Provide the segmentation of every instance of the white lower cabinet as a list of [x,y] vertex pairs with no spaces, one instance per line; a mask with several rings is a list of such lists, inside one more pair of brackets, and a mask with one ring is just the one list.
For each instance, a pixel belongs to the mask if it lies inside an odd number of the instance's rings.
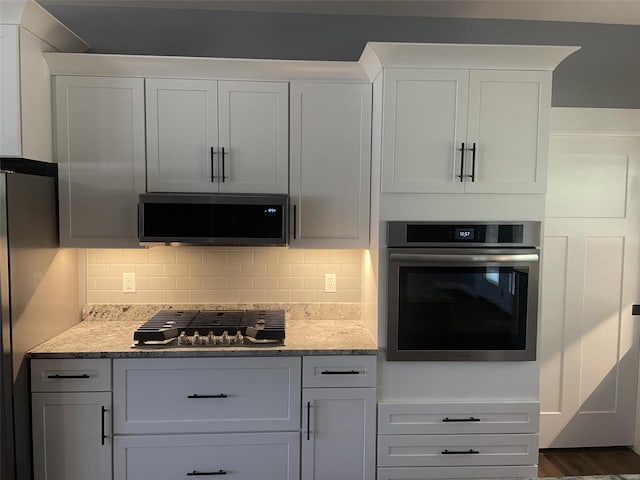
[[[312,385],[316,388],[303,388],[302,480],[334,480],[338,479],[361,480],[375,480],[376,381],[375,366],[375,356],[354,356],[352,357],[304,357],[303,362],[303,386]],[[360,388],[344,388],[350,380]],[[320,377],[313,374],[319,372]]]
[[378,407],[378,480],[408,480],[430,478],[513,478],[537,476],[539,403],[535,402],[471,403],[381,403]]
[[112,480],[112,445],[111,416],[112,400],[111,395],[110,360],[103,359],[93,360],[66,359],[62,360],[31,360],[31,368],[33,459],[34,480],[89,480]]
[[35,480],[171,480],[184,477],[229,475],[238,480],[373,480],[376,476],[376,355],[326,356],[280,357],[71,359],[31,360],[31,375]]
[[34,479],[39,480],[85,480],[89,478],[99,480],[111,480],[112,456],[112,447],[110,427],[111,393],[107,392],[89,393],[77,393],[32,393],[34,464]]
[[282,432],[280,433],[252,433],[201,435],[155,435],[117,436],[114,442],[114,480],[140,480],[144,479],[171,480],[192,476],[216,476],[228,475],[237,480],[294,480],[299,478],[299,432]]

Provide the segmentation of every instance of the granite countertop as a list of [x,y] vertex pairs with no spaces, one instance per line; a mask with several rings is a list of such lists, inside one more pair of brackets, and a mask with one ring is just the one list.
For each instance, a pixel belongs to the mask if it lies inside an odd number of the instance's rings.
[[[83,321],[33,349],[29,352],[30,358],[114,358],[137,357],[208,357],[231,356],[288,356],[311,355],[377,355],[377,346],[362,322],[357,319],[348,318],[356,315],[329,308],[321,308],[315,305],[303,310],[298,306],[286,309],[286,334],[285,345],[275,346],[235,347],[176,347],[173,342],[169,346],[133,348],[133,332],[150,316],[158,310],[165,309],[167,305],[143,306],[110,305],[102,307],[91,306],[83,311]],[[189,309],[217,309],[210,306],[190,305]],[[168,308],[184,309],[182,305]]]

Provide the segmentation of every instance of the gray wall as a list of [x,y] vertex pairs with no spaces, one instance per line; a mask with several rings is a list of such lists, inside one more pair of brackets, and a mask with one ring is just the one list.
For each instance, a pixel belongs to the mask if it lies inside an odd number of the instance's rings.
[[324,60],[357,60],[367,41],[523,44],[558,45],[579,45],[583,48],[563,62],[554,73],[553,106],[640,108],[640,26],[630,26],[557,22],[465,19],[444,19],[417,17],[357,16],[229,12],[210,10],[190,10],[48,5],[45,0],[41,4],[92,46],[92,52],[101,53]]

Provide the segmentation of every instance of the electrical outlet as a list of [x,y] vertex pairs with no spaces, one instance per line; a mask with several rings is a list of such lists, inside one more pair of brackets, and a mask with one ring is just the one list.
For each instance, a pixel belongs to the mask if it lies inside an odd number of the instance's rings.
[[136,292],[135,279],[135,273],[122,273],[122,293],[132,293]]
[[337,291],[336,278],[336,274],[332,273],[326,273],[325,276],[325,292],[334,293]]

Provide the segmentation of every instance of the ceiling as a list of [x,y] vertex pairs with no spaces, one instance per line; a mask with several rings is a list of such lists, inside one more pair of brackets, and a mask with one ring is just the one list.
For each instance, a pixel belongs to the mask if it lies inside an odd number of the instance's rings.
[[198,10],[217,10],[251,12],[296,13],[345,15],[355,15],[470,18],[538,20],[614,24],[640,25],[640,0],[412,0],[306,0],[284,1],[262,0],[35,0],[46,8],[57,8],[64,7],[65,11],[92,6],[101,7],[163,9]]

